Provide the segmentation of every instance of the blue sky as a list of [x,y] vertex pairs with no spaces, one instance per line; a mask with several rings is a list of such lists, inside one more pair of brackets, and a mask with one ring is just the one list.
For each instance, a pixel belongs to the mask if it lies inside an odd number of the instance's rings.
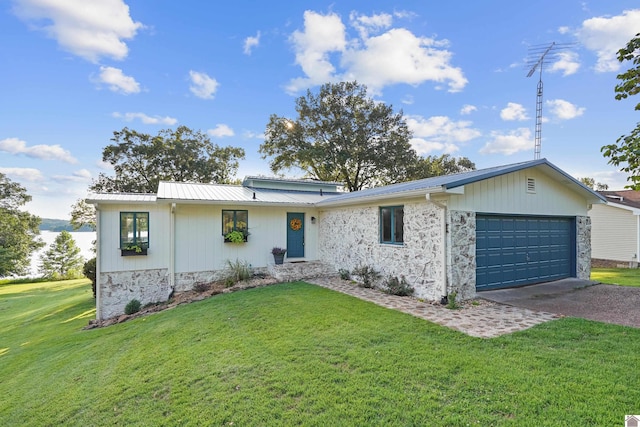
[[532,46],[568,42],[574,46],[557,51],[543,69],[544,95],[541,155],[576,177],[590,176],[616,190],[624,187],[626,177],[601,156],[600,147],[631,131],[640,118],[633,108],[638,99],[615,101],[613,91],[620,68],[614,53],[640,31],[640,6],[637,1],[554,1],[516,2],[511,0],[452,2],[419,1],[319,2],[244,2],[81,0],[16,0],[0,2],[0,100],[0,171],[27,188],[33,199],[26,208],[41,217],[66,218],[74,201],[85,196],[92,178],[110,169],[101,162],[102,149],[110,143],[114,131],[127,127],[154,135],[160,130],[183,125],[208,133],[215,144],[239,146],[247,150],[237,177],[270,173],[268,162],[257,153],[270,114],[294,116],[295,99],[329,81],[355,80],[367,85],[371,96],[402,111],[414,135],[413,146],[422,155],[468,156],[480,168],[533,159],[537,75],[527,79],[527,59]]

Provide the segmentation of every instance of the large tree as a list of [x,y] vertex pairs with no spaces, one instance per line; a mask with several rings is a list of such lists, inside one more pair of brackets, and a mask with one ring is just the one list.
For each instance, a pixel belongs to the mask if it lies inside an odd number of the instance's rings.
[[27,193],[25,188],[7,178],[4,174],[0,173],[0,277],[15,275],[26,275],[29,266],[31,254],[45,244],[39,238],[39,230],[40,218],[20,209],[32,199]]
[[71,235],[68,231],[64,230],[58,234],[58,235],[45,253],[41,258],[39,269],[40,273],[46,278],[56,280],[63,280],[79,278],[83,276],[83,271],[84,259],[79,248]]
[[410,144],[411,133],[401,113],[394,113],[392,107],[381,102],[377,102],[367,96],[366,87],[354,81],[323,85],[317,94],[307,91],[307,95],[296,99],[297,119],[291,119],[273,114],[267,124],[264,143],[259,147],[264,159],[270,156],[270,169],[275,173],[292,168],[300,168],[308,177],[321,180],[341,182],[350,191],[412,179],[413,168],[419,159]]
[[[630,175],[627,179],[632,183],[626,187],[636,190],[640,190],[640,122],[636,126],[629,135],[623,135],[617,139],[616,143],[603,146],[601,149],[605,157],[609,157],[609,163],[617,166],[621,166],[621,170]],[[617,55],[617,59],[622,63],[629,61],[633,64],[631,68],[625,72],[618,75],[617,79],[621,81],[615,86],[615,98],[618,100],[625,99],[633,95],[640,93],[640,32],[635,37],[628,42],[626,46],[618,51]],[[640,103],[635,105],[635,110],[640,110]]]
[[103,160],[114,166],[115,176],[101,174],[91,185],[89,189],[95,192],[120,192],[155,193],[161,180],[198,182],[203,183],[227,183],[233,180],[238,168],[238,160],[243,159],[245,154],[243,148],[229,147],[221,147],[211,142],[208,136],[198,131],[194,131],[185,126],[181,126],[174,130],[169,129],[160,131],[158,135],[153,136],[125,128],[114,133],[113,144],[106,146],[103,150]]
[[451,156],[448,154],[444,154],[438,157],[434,156],[420,157],[417,161],[414,169],[411,175],[411,179],[418,179],[464,172],[475,170],[476,166],[472,161],[465,157],[456,158]]

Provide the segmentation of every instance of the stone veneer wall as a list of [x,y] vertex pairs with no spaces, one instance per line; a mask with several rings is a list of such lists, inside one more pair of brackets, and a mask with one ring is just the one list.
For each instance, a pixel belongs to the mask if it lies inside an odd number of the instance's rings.
[[123,314],[125,306],[133,299],[139,300],[143,305],[155,302],[166,301],[172,292],[169,286],[168,269],[158,269],[114,272],[104,273],[100,273],[100,315],[101,319],[105,319]]
[[442,208],[426,202],[404,203],[404,245],[383,244],[379,243],[379,206],[341,208],[322,212],[319,224],[319,258],[337,270],[346,268],[350,271],[361,265],[369,265],[381,272],[383,277],[404,275],[406,279],[415,289],[415,296],[431,300],[438,300],[443,296],[444,288],[443,278],[444,270],[442,251],[444,247],[444,240],[442,230]]
[[476,295],[476,217],[475,212],[457,211],[449,211],[449,229],[448,250],[449,256],[447,264],[450,270],[448,276],[450,280],[448,284],[448,293],[457,292],[457,300],[465,300],[474,298]]
[[590,279],[591,265],[591,218],[587,216],[577,216],[576,221],[576,275],[578,279],[588,280]]

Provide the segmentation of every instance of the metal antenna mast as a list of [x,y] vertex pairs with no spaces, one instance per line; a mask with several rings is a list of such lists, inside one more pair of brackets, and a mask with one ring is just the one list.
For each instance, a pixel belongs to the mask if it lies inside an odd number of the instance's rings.
[[534,159],[539,159],[541,152],[542,113],[543,101],[543,85],[542,76],[543,66],[546,60],[556,57],[555,51],[573,46],[570,44],[558,44],[554,42],[549,44],[534,46],[529,51],[529,58],[526,63],[531,67],[526,77],[531,77],[539,68],[539,80],[537,86],[536,109],[535,140],[534,155]]

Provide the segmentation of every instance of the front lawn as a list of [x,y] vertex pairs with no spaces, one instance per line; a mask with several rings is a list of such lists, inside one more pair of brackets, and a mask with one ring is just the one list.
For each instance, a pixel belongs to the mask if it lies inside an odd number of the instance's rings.
[[92,313],[91,289],[85,282],[72,281],[46,284],[1,286],[0,295],[0,425],[321,425],[527,425],[546,426],[623,425],[624,415],[640,412],[640,371],[637,364],[640,347],[640,330],[573,318],[560,319],[515,334],[493,339],[479,339],[326,289],[302,283],[290,283],[222,295],[107,328],[82,331]]
[[598,281],[605,284],[612,284],[635,287],[640,287],[640,269],[616,268],[593,268],[591,272],[591,280]]

